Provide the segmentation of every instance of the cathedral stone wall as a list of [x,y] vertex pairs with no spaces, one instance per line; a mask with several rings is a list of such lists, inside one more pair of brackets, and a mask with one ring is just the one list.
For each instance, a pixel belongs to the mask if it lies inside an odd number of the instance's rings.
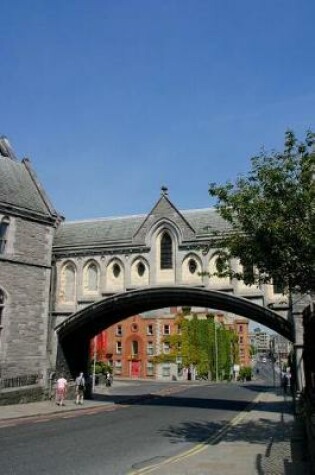
[[29,374],[40,374],[45,377],[46,369],[53,364],[47,354],[47,345],[49,322],[49,300],[51,261],[51,248],[54,229],[44,224],[29,221],[22,218],[11,217],[12,228],[9,235],[10,245],[5,253],[0,256],[0,278],[1,288],[5,296],[4,307],[2,313],[2,325],[0,341],[1,378],[6,378]]

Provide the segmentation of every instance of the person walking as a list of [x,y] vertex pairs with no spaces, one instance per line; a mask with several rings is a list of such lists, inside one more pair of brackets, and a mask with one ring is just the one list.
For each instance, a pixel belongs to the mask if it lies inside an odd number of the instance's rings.
[[106,386],[109,387],[110,387],[112,383],[112,379],[111,374],[109,371],[107,371],[106,376]]
[[78,405],[80,404],[83,405],[84,397],[85,386],[86,386],[85,380],[83,372],[80,372],[79,376],[76,379],[75,383],[76,399],[75,403]]
[[62,373],[58,379],[57,378],[56,389],[56,404],[61,406],[65,405],[64,402],[66,395],[67,388],[68,384],[67,379],[65,379],[63,374]]

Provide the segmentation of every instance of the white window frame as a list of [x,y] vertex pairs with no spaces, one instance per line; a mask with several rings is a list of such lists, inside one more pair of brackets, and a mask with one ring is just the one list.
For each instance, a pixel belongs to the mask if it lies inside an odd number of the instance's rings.
[[163,335],[170,335],[171,333],[170,325],[168,324],[164,324],[163,327]]

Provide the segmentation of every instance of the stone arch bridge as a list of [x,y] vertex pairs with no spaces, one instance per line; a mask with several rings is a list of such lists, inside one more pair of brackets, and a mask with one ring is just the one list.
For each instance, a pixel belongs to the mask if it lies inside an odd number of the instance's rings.
[[184,286],[161,286],[157,287],[149,287],[120,293],[98,301],[74,313],[55,328],[58,341],[57,364],[57,370],[69,373],[74,376],[83,369],[87,372],[89,353],[89,340],[109,326],[118,322],[130,316],[150,310],[155,310],[161,308],[179,306],[190,306],[207,308],[230,312],[253,320],[275,331],[289,340],[294,342],[294,329],[292,323],[272,310],[257,304],[245,298],[238,297],[224,292]]

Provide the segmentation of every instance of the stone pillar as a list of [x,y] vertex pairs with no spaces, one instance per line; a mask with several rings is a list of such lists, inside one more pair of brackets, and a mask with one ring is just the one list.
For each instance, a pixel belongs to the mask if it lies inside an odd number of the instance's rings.
[[71,374],[69,366],[65,357],[63,349],[60,343],[58,342],[57,346],[56,367],[56,375],[57,379],[62,373],[67,380],[71,379]]
[[294,346],[294,359],[295,369],[294,367],[296,381],[295,382],[295,389],[297,404],[305,387],[305,378],[303,357],[304,345],[304,339],[303,316],[303,309],[305,308],[305,304],[298,304],[293,306],[292,311],[292,316],[291,316],[294,327],[294,333],[295,337]]

